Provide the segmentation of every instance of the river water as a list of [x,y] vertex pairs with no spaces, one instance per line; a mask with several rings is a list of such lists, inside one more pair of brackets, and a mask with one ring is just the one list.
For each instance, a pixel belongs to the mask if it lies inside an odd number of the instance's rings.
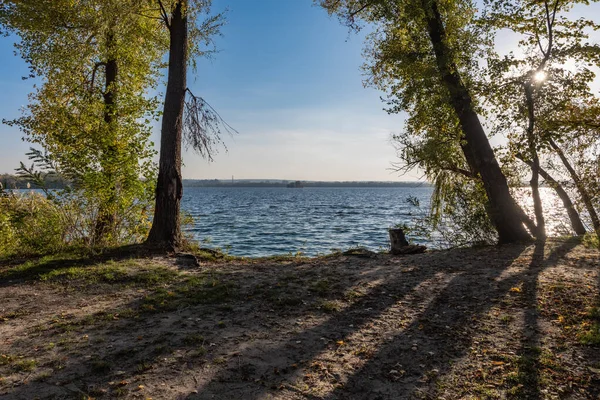
[[[231,254],[243,256],[260,256],[301,252],[307,255],[327,253],[335,249],[345,249],[355,246],[361,246],[376,250],[388,248],[388,228],[399,223],[409,223],[428,214],[432,187],[366,188],[212,188],[185,187],[181,207],[194,218],[194,224],[185,228],[195,239],[206,242],[209,247],[221,247]],[[542,195],[547,216],[547,231],[550,236],[563,233],[566,220],[558,199],[550,188],[542,188]],[[520,195],[523,206],[531,212],[531,199],[526,189]],[[435,247],[441,244],[428,241],[425,237],[411,236],[411,241]],[[419,206],[408,200],[409,196],[418,199]]]

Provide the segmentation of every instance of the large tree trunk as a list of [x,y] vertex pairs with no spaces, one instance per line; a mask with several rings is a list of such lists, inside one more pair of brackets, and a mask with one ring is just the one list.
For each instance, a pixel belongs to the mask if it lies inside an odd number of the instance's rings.
[[594,230],[600,240],[600,219],[597,214],[594,207],[590,196],[585,186],[579,177],[579,176],[562,150],[552,138],[548,138],[548,142],[558,155],[573,181],[589,214]]
[[181,149],[183,114],[186,89],[186,77],[188,42],[188,36],[187,17],[183,8],[182,1],[178,1],[172,13],[169,26],[170,38],[168,77],[161,131],[161,144],[154,216],[150,233],[146,243],[155,246],[169,250],[175,250],[181,245],[180,211],[180,201],[182,196]]
[[[572,228],[577,235],[582,235],[586,233],[586,229],[582,222],[579,214],[569,196],[560,183],[556,180],[546,171],[540,166],[539,169],[539,173],[546,182],[554,189],[561,200],[566,210],[571,223]],[[518,158],[531,167],[532,167],[532,161],[527,161],[521,156],[517,155]]]
[[546,236],[542,202],[539,190],[539,183],[540,165],[538,153],[536,147],[534,106],[533,89],[528,81],[525,86],[525,95],[528,113],[528,127],[526,128],[529,151],[532,161],[530,165],[532,175],[531,178],[530,183],[534,205],[534,212],[537,225],[535,231],[536,238],[540,239],[544,239]]
[[423,0],[424,9],[427,15],[428,32],[435,53],[436,61],[443,83],[449,92],[451,104],[455,111],[464,133],[466,142],[463,148],[467,162],[472,163],[471,169],[480,175],[488,198],[488,214],[498,233],[500,243],[507,243],[531,240],[531,238],[523,224],[526,219],[526,215],[511,196],[506,179],[500,168],[477,114],[474,110],[471,96],[461,79],[456,65],[452,58],[452,53],[446,42],[445,28],[438,9],[436,0]]

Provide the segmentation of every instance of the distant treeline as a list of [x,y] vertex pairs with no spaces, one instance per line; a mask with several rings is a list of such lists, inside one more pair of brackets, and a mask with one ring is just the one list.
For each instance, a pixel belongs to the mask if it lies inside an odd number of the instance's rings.
[[[215,179],[211,180],[204,180],[184,179],[183,182],[184,187],[287,187],[289,183],[300,182],[302,187],[427,187],[432,186],[428,183],[424,182],[392,182],[370,181],[335,181],[331,182],[323,181],[298,181],[276,180],[219,180]],[[29,182],[31,188],[39,188],[24,177],[10,174],[0,174],[0,182],[4,189],[26,189]],[[44,178],[45,186],[51,189],[62,189],[68,185],[67,181],[57,176],[48,175]]]
[[[289,184],[298,181],[276,180],[219,180],[215,179],[211,180],[198,180],[184,179],[183,182],[184,187],[287,187]],[[370,181],[336,181],[332,182],[322,181],[300,181],[302,187],[429,187],[430,184],[422,182],[392,182]]]
[[[0,174],[0,182],[4,189],[27,189],[30,182],[30,188],[37,188],[39,187],[32,183],[27,179],[18,175],[4,174]],[[44,178],[45,187],[52,189],[61,189],[66,187],[67,183],[65,180],[57,176],[49,175]]]

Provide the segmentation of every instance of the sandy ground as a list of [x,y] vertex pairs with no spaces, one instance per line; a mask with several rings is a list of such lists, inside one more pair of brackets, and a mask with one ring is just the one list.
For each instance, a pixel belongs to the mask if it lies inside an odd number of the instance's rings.
[[315,259],[273,259],[202,263],[200,267],[183,269],[171,258],[143,258],[105,262],[89,262],[83,275],[69,269],[82,263],[66,259],[51,265],[10,263],[0,267],[0,398],[5,399],[113,399],[454,399],[465,398],[600,399],[600,337],[599,282],[600,253],[569,240],[533,245],[513,245],[433,252],[409,256],[378,255],[367,258],[341,255]]

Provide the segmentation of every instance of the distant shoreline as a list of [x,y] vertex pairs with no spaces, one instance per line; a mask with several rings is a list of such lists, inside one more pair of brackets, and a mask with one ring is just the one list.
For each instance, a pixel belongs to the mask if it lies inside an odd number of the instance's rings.
[[[242,188],[263,187],[274,188],[281,187],[285,188],[291,183],[299,182],[301,184],[297,188],[323,187],[336,188],[348,188],[352,187],[365,188],[426,187],[433,187],[429,182],[409,181],[394,182],[392,181],[308,181],[261,179],[221,180],[214,179],[210,180],[187,179],[183,179],[183,187],[231,187]],[[24,177],[6,174],[0,174],[0,183],[4,189],[27,189],[29,180]],[[55,176],[49,176],[44,179],[47,189],[64,189],[68,184],[68,182]],[[30,183],[29,188],[38,188],[37,184]]]
[[[342,188],[348,188],[352,187],[361,188],[380,188],[403,187],[431,187],[431,184],[424,182],[396,182],[374,181],[299,181],[303,188],[317,187]],[[287,188],[289,184],[297,181],[279,180],[236,180],[232,181],[220,180],[199,180],[183,179],[183,187],[218,187],[247,188],[252,187]]]

